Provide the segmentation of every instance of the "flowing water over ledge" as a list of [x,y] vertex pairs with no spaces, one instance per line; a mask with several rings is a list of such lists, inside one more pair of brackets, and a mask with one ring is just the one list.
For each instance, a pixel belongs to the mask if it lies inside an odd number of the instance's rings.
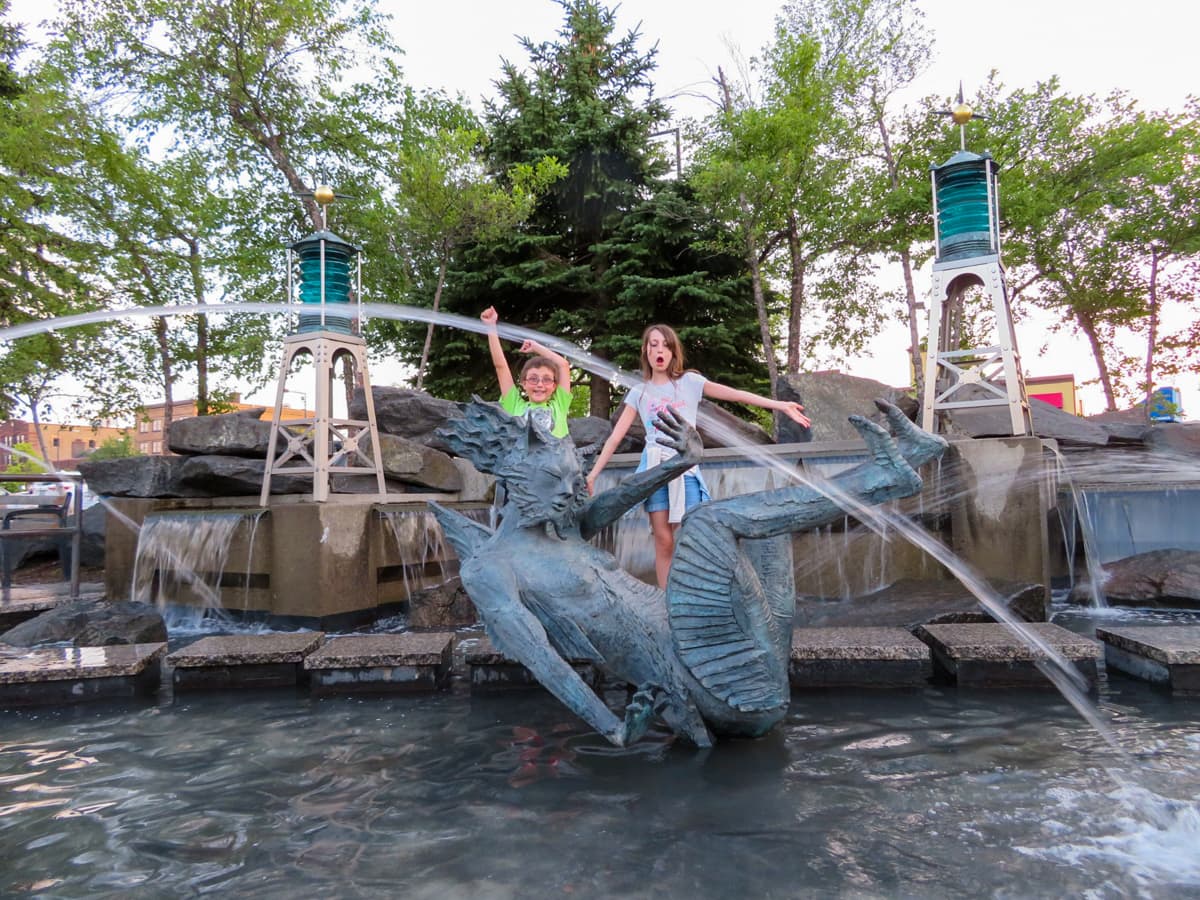
[[[623,751],[588,733],[548,695],[315,698],[288,691],[180,696],[157,705],[98,705],[0,712],[0,896],[46,893],[58,897],[169,896],[499,898],[538,897],[923,897],[1200,896],[1200,701],[1165,694],[1116,676],[1102,689],[1101,702],[1135,761],[1119,758],[1055,691],[970,691],[930,688],[909,693],[836,691],[796,694],[787,720],[765,740],[725,743],[706,753],[670,744],[664,733]],[[1120,788],[1112,772],[1139,786]]]

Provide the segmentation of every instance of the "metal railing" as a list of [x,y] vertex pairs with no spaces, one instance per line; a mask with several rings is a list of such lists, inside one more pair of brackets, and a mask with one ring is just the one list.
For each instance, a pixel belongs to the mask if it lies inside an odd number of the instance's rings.
[[[0,482],[31,483],[62,483],[70,492],[69,499],[57,499],[49,495],[19,495],[0,492],[0,563],[3,569],[3,590],[7,591],[11,586],[11,568],[7,561],[8,550],[7,541],[49,537],[60,539],[70,537],[70,599],[79,599],[81,542],[83,514],[83,476],[76,473],[36,474],[18,474],[0,473]],[[59,523],[52,527],[11,529],[10,524],[18,518],[38,515],[59,517]],[[72,513],[75,524],[70,524]],[[62,550],[60,545],[60,563]]]

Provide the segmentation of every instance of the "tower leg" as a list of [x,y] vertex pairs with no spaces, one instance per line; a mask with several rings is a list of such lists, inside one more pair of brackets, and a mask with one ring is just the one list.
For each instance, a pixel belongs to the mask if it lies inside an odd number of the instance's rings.
[[[330,477],[335,474],[374,475],[380,502],[386,500],[387,492],[377,425],[367,369],[365,343],[360,337],[332,332],[312,332],[292,335],[284,339],[284,359],[279,378],[260,502],[267,505],[272,475],[282,472],[292,475],[309,475],[312,479],[312,497],[315,502],[327,502],[331,494]],[[315,375],[315,409],[313,417],[292,421],[291,428],[304,428],[295,434],[281,420],[288,371],[296,355],[306,351],[311,354]],[[349,353],[362,376],[367,412],[366,421],[333,417],[332,401],[336,359],[342,353]],[[373,449],[370,457],[360,449],[360,443],[368,435]],[[276,456],[281,433],[287,442],[287,449]]]

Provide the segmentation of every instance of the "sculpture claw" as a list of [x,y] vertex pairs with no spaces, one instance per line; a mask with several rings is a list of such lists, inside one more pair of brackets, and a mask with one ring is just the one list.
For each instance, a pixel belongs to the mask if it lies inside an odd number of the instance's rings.
[[908,489],[914,493],[921,489],[921,480],[914,470],[902,456],[897,442],[889,432],[881,426],[859,415],[851,415],[849,420],[863,438],[875,462],[880,468],[894,473],[909,483]]
[[914,469],[942,455],[949,444],[944,438],[921,429],[893,404],[881,399],[876,399],[874,403],[887,419],[890,430],[903,457]]
[[669,408],[664,408],[657,414],[656,425],[661,433],[659,440],[660,443],[673,449],[682,456],[699,461],[703,451],[703,443],[696,429],[685,420],[675,411]]

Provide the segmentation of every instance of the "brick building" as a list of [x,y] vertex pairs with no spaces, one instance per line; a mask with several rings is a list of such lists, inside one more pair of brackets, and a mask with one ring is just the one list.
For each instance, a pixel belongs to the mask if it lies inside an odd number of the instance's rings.
[[[122,427],[48,423],[42,422],[40,427],[46,450],[47,462],[55,470],[71,470],[76,469],[79,461],[89,455],[105,441],[119,439],[129,433],[130,429]],[[15,458],[10,449],[17,444],[25,443],[32,447],[35,454],[41,455],[41,450],[33,422],[11,419],[0,424],[0,469],[7,468],[11,463],[21,461]]]

